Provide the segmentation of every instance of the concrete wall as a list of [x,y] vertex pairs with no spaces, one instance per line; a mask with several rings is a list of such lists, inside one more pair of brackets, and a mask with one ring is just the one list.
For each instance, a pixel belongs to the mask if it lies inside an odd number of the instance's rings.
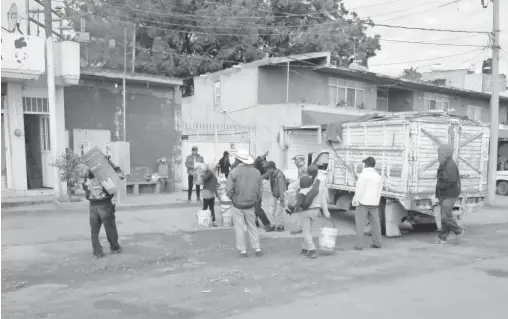
[[[257,79],[257,67],[244,67],[240,68],[232,68],[223,71],[194,78],[194,95],[189,97],[182,98],[182,120],[187,121],[201,123],[226,124],[230,124],[230,120],[223,112],[223,110],[230,112],[248,108],[257,104],[257,88],[258,84]],[[220,105],[214,105],[214,85],[216,81],[220,81],[221,85],[221,98]]]
[[[143,85],[128,84],[126,100],[126,139],[130,142],[131,158],[131,172],[135,172],[136,168],[147,167],[153,170],[157,159],[165,156],[171,159],[180,142],[180,137],[176,123],[179,119],[181,108],[179,96],[180,92],[177,87],[168,87],[148,89]],[[120,87],[115,88],[114,84],[90,81],[83,81],[82,85],[66,88],[66,113],[65,126],[71,136],[68,140],[72,141],[72,129],[101,129],[111,130],[111,141],[118,141],[123,139],[122,94]],[[80,146],[69,145],[73,148]]]
[[446,70],[440,71],[426,72],[422,74],[422,80],[427,81],[431,81],[439,79],[446,79],[446,86],[449,86],[457,88],[465,88],[465,77],[467,73],[467,69],[459,69],[457,70]]

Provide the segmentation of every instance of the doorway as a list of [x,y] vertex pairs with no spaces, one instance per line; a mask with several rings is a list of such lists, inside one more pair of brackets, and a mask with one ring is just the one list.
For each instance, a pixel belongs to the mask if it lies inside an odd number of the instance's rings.
[[6,151],[7,147],[6,145],[5,132],[6,132],[4,124],[4,114],[1,114],[1,130],[2,128],[1,137],[1,188],[2,190],[7,189],[7,173],[6,158],[7,160]]
[[47,187],[49,188],[53,187],[53,183],[51,179],[51,168],[50,155],[51,157],[49,126],[49,116],[45,114],[24,114],[25,143],[27,174],[27,181],[28,189],[34,189]]

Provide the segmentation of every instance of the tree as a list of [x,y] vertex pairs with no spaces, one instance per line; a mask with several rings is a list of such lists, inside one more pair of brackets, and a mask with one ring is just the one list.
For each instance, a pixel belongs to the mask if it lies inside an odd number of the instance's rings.
[[[332,51],[332,63],[344,66],[355,51],[361,57],[364,64],[380,50],[379,35],[371,37],[365,33],[373,21],[360,19],[356,13],[346,10],[341,0],[274,0],[268,1],[248,0],[66,0],[66,16],[78,27],[82,17],[86,20],[86,31],[91,33],[92,43],[87,44],[89,66],[117,69],[123,69],[124,45],[130,46],[135,24],[136,40],[136,71],[169,76],[186,78],[227,68],[235,64],[250,62],[267,56],[281,56],[321,51]],[[128,28],[128,41],[124,43],[124,28]]]
[[66,149],[66,152],[56,159],[52,166],[58,168],[60,173],[60,181],[66,183],[67,187],[67,195],[70,203],[72,200],[72,188],[77,185],[83,176],[86,170],[84,166],[81,162],[79,156],[69,149]]
[[400,77],[401,78],[413,81],[421,81],[422,79],[422,74],[418,72],[418,67],[412,67],[404,69]]

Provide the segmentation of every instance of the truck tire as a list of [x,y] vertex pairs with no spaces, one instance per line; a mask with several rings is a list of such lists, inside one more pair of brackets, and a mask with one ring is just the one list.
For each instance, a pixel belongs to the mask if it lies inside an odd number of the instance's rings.
[[500,195],[508,196],[508,181],[501,181],[497,183],[497,193]]

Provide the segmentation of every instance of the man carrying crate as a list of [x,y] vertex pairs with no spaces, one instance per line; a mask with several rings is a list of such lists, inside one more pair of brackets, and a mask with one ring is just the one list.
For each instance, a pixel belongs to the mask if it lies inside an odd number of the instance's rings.
[[[98,258],[104,257],[103,250],[99,240],[99,235],[101,227],[103,224],[112,254],[117,254],[121,252],[121,248],[118,239],[118,234],[115,215],[115,206],[116,200],[114,195],[109,194],[89,168],[83,184],[83,188],[89,201],[90,224],[91,230],[91,239],[93,251],[93,255]],[[118,174],[120,179],[124,179],[125,175],[120,168],[112,163],[109,157],[105,157],[116,173]]]

